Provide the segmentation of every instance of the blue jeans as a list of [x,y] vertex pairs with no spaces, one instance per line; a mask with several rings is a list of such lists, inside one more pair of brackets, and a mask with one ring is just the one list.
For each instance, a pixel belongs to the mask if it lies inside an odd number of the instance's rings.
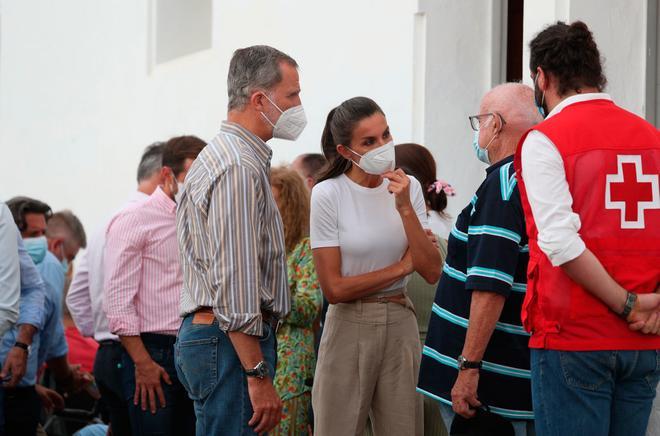
[[587,435],[644,436],[646,431],[660,373],[660,353],[656,350],[634,351],[563,351],[531,349],[532,393],[537,435],[542,436],[576,434]]
[[101,397],[102,410],[106,416],[103,416],[104,420],[111,423],[112,430],[114,435],[131,436],[132,433],[127,402],[123,392],[122,375],[122,361],[124,350],[120,342],[116,341],[109,340],[101,342],[95,358],[93,372]]
[[161,380],[161,384],[165,397],[166,407],[162,408],[159,403],[156,413],[152,414],[150,410],[143,411],[139,402],[137,406],[132,402],[135,390],[135,365],[126,351],[123,352],[122,361],[122,379],[124,395],[128,403],[129,414],[133,436],[142,436],[151,435],[155,436],[168,435],[174,436],[194,434],[195,420],[193,406],[178,378],[174,365],[174,336],[170,336],[151,334],[142,334],[141,338],[151,358],[167,372],[172,382],[171,386]]
[[[176,368],[180,379],[194,403],[194,407],[197,420],[196,435],[220,436],[225,435],[256,435],[248,423],[253,415],[253,411],[247,388],[247,380],[242,366],[227,334],[221,331],[216,320],[210,325],[192,325],[192,314],[183,319],[175,348]],[[273,329],[264,322],[264,336],[260,339],[261,351],[272,375],[276,366],[276,341]]]

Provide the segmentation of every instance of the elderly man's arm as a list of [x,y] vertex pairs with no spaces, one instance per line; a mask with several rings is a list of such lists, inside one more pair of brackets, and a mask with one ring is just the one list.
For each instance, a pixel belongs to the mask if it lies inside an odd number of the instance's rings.
[[[501,313],[506,299],[503,295],[489,291],[473,290],[472,295],[469,324],[463,349],[461,354],[469,361],[481,361]],[[471,417],[475,414],[475,410],[470,410],[470,406],[477,407],[481,405],[477,398],[477,390],[479,378],[479,369],[460,370],[456,381],[451,393],[454,411],[462,416]]]

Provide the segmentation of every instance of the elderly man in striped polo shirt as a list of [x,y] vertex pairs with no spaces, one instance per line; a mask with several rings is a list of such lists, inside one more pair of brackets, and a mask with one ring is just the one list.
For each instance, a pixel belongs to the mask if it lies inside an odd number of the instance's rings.
[[473,146],[478,159],[487,164],[486,177],[471,201],[459,216],[449,238],[448,254],[436,295],[423,354],[418,391],[439,401],[444,421],[449,429],[456,413],[467,419],[475,417],[476,409],[485,404],[494,412],[511,421],[517,434],[524,435],[534,427],[531,397],[528,337],[521,324],[521,306],[525,295],[528,252],[524,218],[513,165],[513,155],[521,135],[542,119],[533,102],[533,90],[525,85],[512,83],[497,86],[485,95],[481,103],[479,114],[470,117],[471,126],[475,133]]

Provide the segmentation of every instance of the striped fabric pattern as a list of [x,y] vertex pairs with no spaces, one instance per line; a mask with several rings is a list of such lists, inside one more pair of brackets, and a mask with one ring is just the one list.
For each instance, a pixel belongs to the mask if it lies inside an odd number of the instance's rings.
[[105,270],[104,285],[105,293],[104,306],[111,332],[123,336],[136,336],[142,333],[153,333],[176,335],[180,322],[177,309],[182,282],[175,225],[176,203],[165,194],[161,189],[157,188],[155,192],[143,202],[134,205],[121,212],[112,219],[106,231],[106,243],[104,251],[104,266]]
[[432,308],[432,313],[422,358],[418,391],[429,397],[446,404],[451,404],[451,391],[457,375],[457,357],[461,354],[469,322],[471,290],[481,290],[499,293],[506,297],[505,305],[484,355],[478,394],[481,401],[489,406],[493,411],[511,419],[533,419],[531,396],[528,340],[530,334],[523,328],[520,317],[521,307],[527,290],[526,275],[529,252],[523,213],[515,181],[511,157],[488,168],[486,178],[470,202],[461,213],[450,233],[447,256]]
[[186,178],[184,190],[177,213],[177,229],[184,280],[179,312],[183,316],[203,306],[212,307],[222,329],[226,331],[238,331],[257,336],[263,334],[262,311],[270,312],[281,319],[290,311],[290,297],[287,284],[285,248],[282,222],[271,191],[269,176],[272,151],[265,142],[237,124],[224,121],[219,133],[205,148],[192,165]]

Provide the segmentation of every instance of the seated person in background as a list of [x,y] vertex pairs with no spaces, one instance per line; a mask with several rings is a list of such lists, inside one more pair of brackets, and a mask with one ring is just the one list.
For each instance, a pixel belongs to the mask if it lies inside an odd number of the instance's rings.
[[309,242],[309,193],[302,180],[295,171],[284,168],[274,168],[271,173],[271,188],[283,221],[287,259],[288,281],[291,294],[291,310],[277,333],[277,364],[274,385],[283,403],[282,419],[279,424],[270,434],[275,436],[292,434],[303,436],[308,434],[308,413],[311,403],[311,386],[315,365],[314,338],[313,325],[321,310],[322,298]]

